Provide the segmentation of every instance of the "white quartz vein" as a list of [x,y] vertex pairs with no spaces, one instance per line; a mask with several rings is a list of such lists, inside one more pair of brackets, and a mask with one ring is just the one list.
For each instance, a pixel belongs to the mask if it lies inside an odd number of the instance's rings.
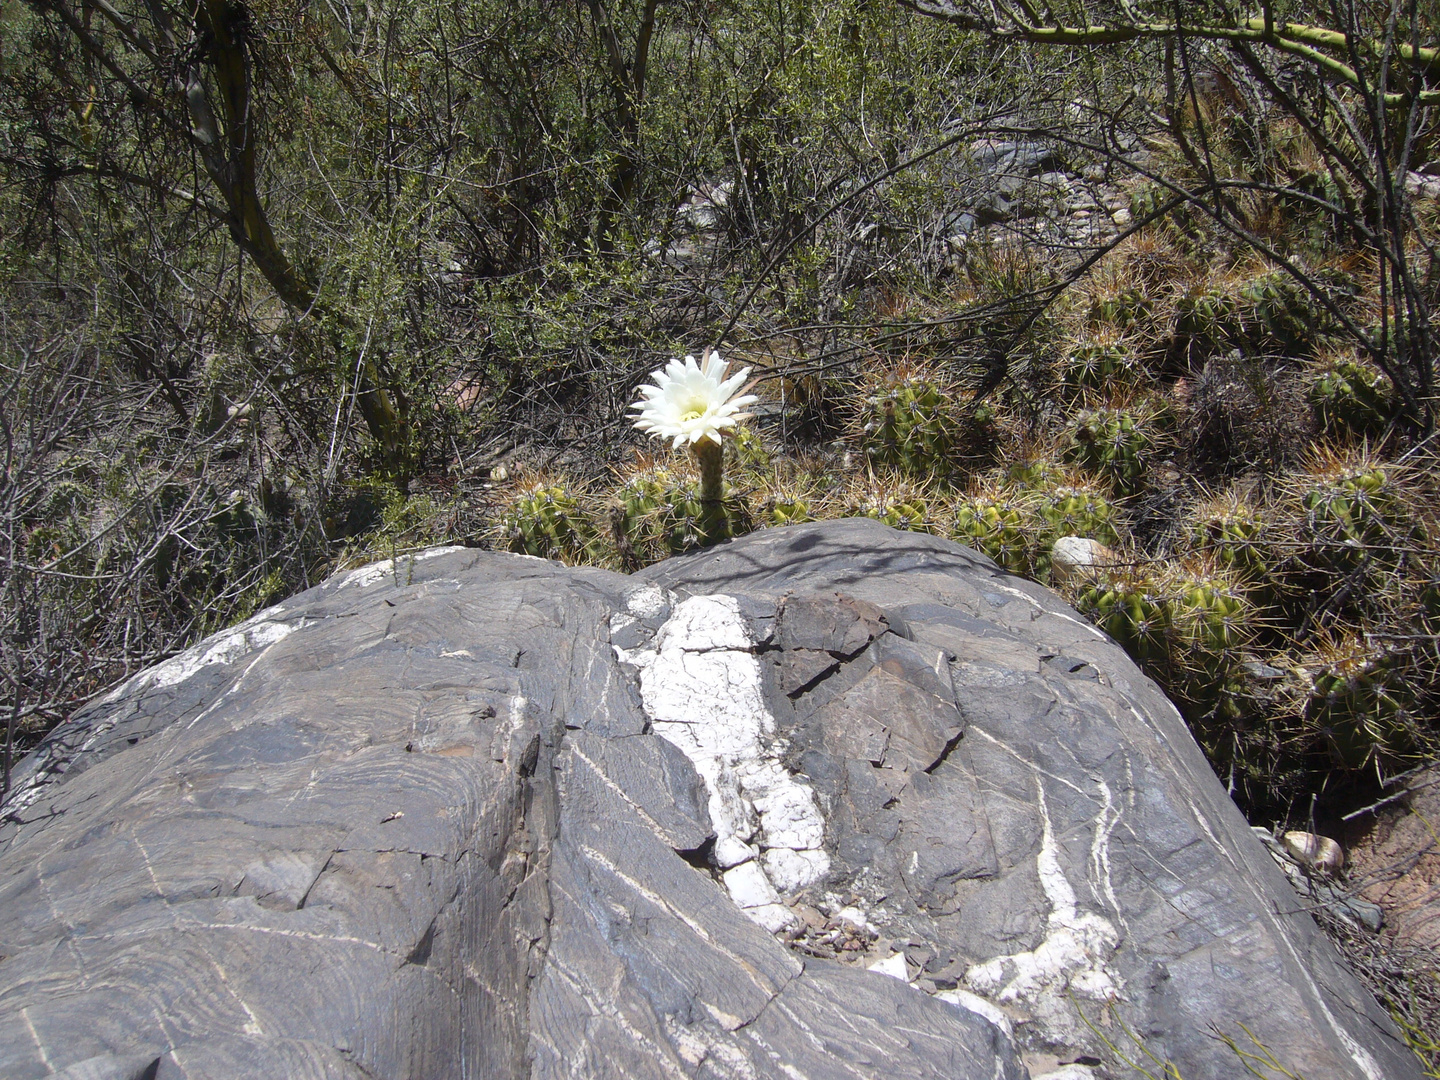
[[[722,865],[732,868],[752,860],[778,893],[791,892],[821,879],[830,867],[824,849],[824,820],[812,789],[782,765],[783,743],[775,738],[775,722],[766,705],[756,647],[734,596],[694,596],[675,605],[650,649],[616,650],[618,658],[639,668],[642,704],[655,732],[685,753],[706,785]],[[732,888],[732,894],[754,920],[775,931],[794,917],[767,897],[763,889],[747,888],[744,901]],[[735,875],[736,886],[755,875]],[[661,600],[646,596],[652,608]]]
[[1037,802],[1042,820],[1042,845],[1036,861],[1041,887],[1051,907],[1043,940],[1032,950],[1000,957],[969,967],[965,981],[977,992],[1002,1002],[1036,1002],[1039,998],[1067,991],[1101,1002],[1118,996],[1122,987],[1119,977],[1107,969],[1107,962],[1120,940],[1114,925],[1098,914],[1080,910],[1072,887],[1060,866],[1056,840],[1041,778],[1036,776]]

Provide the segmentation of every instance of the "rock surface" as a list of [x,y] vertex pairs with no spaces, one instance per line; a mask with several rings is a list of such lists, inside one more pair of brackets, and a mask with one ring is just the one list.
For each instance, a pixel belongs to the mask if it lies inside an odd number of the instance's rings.
[[1171,1061],[1187,1079],[1243,1073],[1225,1035],[1253,1050],[1242,1023],[1279,1063],[1310,1079],[1420,1076],[1383,1014],[1345,970],[1217,782],[1172,707],[1116,647],[1047,592],[948,542],[852,521],[768,531],[628,577],[507,555],[446,548],[344,574],[138,676],[56,732],[19,768],[0,836],[0,1075],[8,1077],[927,1077],[1126,1077],[1116,1053]]

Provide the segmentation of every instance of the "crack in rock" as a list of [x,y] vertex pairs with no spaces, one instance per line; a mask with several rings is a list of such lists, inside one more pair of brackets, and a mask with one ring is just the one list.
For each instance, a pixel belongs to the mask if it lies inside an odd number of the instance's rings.
[[781,901],[782,896],[822,879],[831,866],[824,845],[824,819],[813,790],[781,764],[786,744],[775,735],[776,723],[765,702],[758,648],[735,596],[693,596],[674,605],[650,648],[615,648],[618,659],[639,669],[642,705],[656,733],[688,756],[707,787],[711,820],[716,834],[714,858],[730,896],[754,921],[775,933],[794,924],[797,918]]

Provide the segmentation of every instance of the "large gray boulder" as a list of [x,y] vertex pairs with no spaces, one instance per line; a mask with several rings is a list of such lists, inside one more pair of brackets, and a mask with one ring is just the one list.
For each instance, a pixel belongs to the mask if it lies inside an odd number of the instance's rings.
[[1233,1043],[1308,1078],[1418,1079],[1419,1070],[1381,1011],[1347,972],[1218,784],[1175,710],[1115,646],[1049,593],[948,542],[851,521],[764,532],[629,577],[474,550],[441,549],[344,574],[138,676],[58,730],[19,769],[0,833],[0,1076],[81,1078],[812,1077],[1102,1078],[1134,1075],[1122,1061],[1172,1062],[1186,1080],[1246,1074]]

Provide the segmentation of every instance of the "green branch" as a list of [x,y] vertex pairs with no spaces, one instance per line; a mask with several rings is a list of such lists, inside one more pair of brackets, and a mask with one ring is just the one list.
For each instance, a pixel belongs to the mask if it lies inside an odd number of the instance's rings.
[[[1330,52],[1349,55],[1350,41],[1344,33],[1319,27],[1292,23],[1268,24],[1264,18],[1248,19],[1237,26],[1191,25],[1179,22],[1136,22],[1113,25],[1066,26],[1062,24],[1046,25],[1022,21],[1013,16],[1004,24],[951,8],[932,7],[923,0],[898,0],[905,7],[996,38],[1043,44],[1086,47],[1119,44],[1145,39],[1163,39],[1183,36],[1208,40],[1261,45],[1308,60],[1334,81],[1359,90],[1363,84],[1354,68]],[[1440,74],[1440,49],[1397,45],[1390,51],[1383,43],[1366,39],[1362,48],[1382,61],[1388,54],[1419,68],[1425,75]],[[1383,95],[1386,108],[1403,108],[1415,104],[1428,106],[1440,104],[1440,90],[1427,89],[1416,93],[1394,92]]]

